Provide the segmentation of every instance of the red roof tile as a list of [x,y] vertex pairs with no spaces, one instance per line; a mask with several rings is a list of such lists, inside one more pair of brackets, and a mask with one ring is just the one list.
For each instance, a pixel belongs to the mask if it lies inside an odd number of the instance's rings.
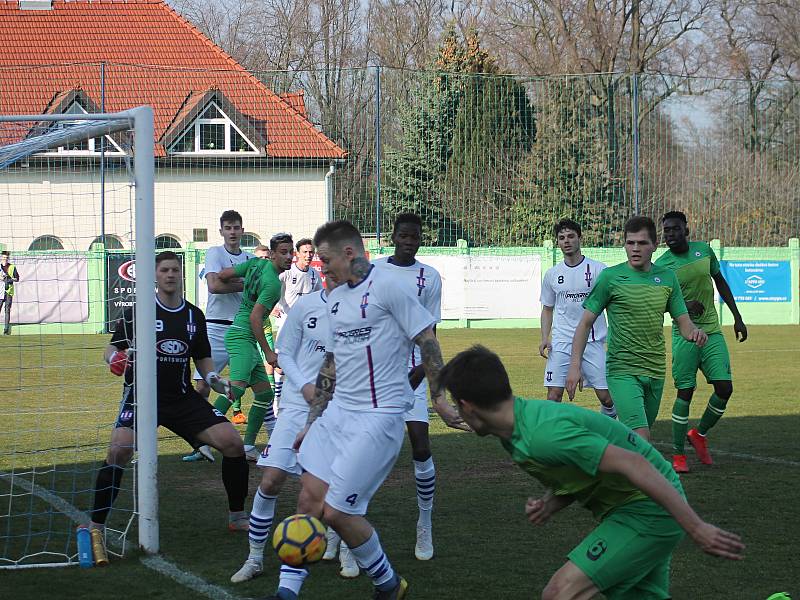
[[[220,90],[242,115],[256,123],[266,132],[266,155],[277,158],[344,158],[346,152],[315,128],[306,116],[302,92],[278,96],[161,0],[54,0],[52,10],[19,10],[18,0],[0,0],[0,114],[42,114],[58,95],[73,89],[81,89],[95,104],[100,105],[101,63],[105,63],[105,111],[114,112],[149,103],[155,112],[155,139],[160,140],[189,95],[202,93],[211,88]],[[156,156],[165,156],[164,147],[156,142]]]
[[281,94],[280,97],[305,118],[306,114],[304,95],[304,90],[298,90],[300,91]]

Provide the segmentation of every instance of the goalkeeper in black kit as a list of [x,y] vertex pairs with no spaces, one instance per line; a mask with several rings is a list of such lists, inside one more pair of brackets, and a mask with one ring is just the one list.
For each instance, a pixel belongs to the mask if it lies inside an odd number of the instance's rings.
[[[197,393],[192,385],[190,359],[211,388],[224,395],[229,392],[229,383],[214,372],[204,315],[200,309],[183,299],[181,264],[177,254],[166,250],[156,256],[156,348],[157,370],[157,423],[183,438],[195,448],[204,443],[222,452],[222,479],[228,497],[229,509],[228,527],[232,530],[248,530],[248,516],[244,509],[248,483],[248,468],[241,437],[232,424]],[[102,529],[119,490],[125,466],[132,457],[134,449],[135,406],[134,381],[134,312],[132,306],[124,312],[105,351],[105,359],[114,375],[124,376],[123,394],[120,411],[114,427],[106,459],[98,473],[94,493],[94,504],[91,514],[92,527]]]

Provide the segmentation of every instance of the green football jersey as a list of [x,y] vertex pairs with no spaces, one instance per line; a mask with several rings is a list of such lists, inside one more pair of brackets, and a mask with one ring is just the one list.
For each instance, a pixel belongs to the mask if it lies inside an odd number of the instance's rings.
[[[692,317],[693,322],[708,334],[720,332],[719,318],[715,307],[714,290],[712,277],[720,272],[720,265],[712,248],[706,242],[689,242],[689,248],[686,253],[677,254],[668,249],[654,264],[671,269],[676,273],[685,301],[692,300],[702,302],[705,311],[700,315]],[[673,327],[677,332],[677,327],[673,322]]]
[[266,307],[264,315],[264,323],[268,323],[270,313],[280,298],[281,292],[281,283],[277,273],[271,261],[258,258],[253,258],[245,262],[235,265],[234,270],[237,276],[244,278],[242,300],[232,325],[246,330],[252,334],[250,323],[250,315],[256,303],[261,304]]
[[584,308],[598,315],[605,309],[607,314],[608,330],[607,375],[639,375],[657,378],[664,378],[666,356],[663,329],[664,325],[663,314],[668,311],[674,319],[687,312],[677,278],[672,270],[653,264],[649,272],[637,271],[625,262],[602,271],[590,294],[583,304]]
[[515,463],[558,495],[571,495],[600,519],[619,506],[648,498],[646,494],[634,486],[624,476],[599,472],[598,467],[607,446],[613,445],[642,455],[685,497],[679,478],[671,466],[652,445],[615,419],[571,404],[540,400],[514,399],[515,426],[511,439],[501,441]]

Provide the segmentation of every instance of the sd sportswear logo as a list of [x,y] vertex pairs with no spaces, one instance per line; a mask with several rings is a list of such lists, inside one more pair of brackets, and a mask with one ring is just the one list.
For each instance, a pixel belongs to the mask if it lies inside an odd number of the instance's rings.
[[172,339],[166,339],[168,340],[163,340],[157,343],[157,350],[163,354],[172,355],[177,355],[185,353],[188,348],[187,344],[180,340]]

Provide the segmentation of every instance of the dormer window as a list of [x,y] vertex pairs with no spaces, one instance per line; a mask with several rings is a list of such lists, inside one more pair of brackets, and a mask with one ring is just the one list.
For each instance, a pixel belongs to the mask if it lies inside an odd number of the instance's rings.
[[240,153],[257,154],[258,150],[244,135],[241,131],[213,100],[201,114],[189,127],[186,131],[169,149],[169,153],[180,154],[198,153],[203,154]]
[[[96,137],[83,140],[77,142],[73,142],[67,146],[62,146],[47,152],[70,156],[99,155],[101,150],[101,137]],[[123,155],[124,153],[121,147],[109,136],[105,136],[105,153],[108,155]],[[77,100],[71,104],[64,114],[89,114]],[[56,123],[53,127],[67,127],[85,123],[85,121],[65,121]]]

